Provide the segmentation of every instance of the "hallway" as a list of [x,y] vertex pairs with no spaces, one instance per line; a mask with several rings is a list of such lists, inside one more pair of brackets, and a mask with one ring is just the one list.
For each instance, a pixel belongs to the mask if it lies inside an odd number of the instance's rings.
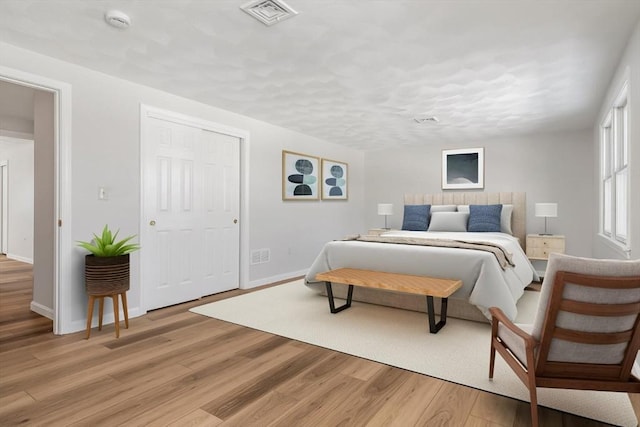
[[31,265],[26,263],[10,259],[4,255],[0,255],[0,351],[4,351],[24,345],[37,339],[41,340],[43,336],[49,334],[52,338],[53,321],[30,310],[30,305],[32,298],[33,274]]

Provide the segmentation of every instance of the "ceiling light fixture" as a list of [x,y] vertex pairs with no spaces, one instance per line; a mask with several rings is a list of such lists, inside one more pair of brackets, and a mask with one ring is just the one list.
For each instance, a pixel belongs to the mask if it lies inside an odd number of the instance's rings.
[[428,122],[438,123],[439,121],[439,119],[435,116],[428,116],[424,117],[415,117],[414,120],[416,123],[421,124]]
[[129,16],[122,12],[118,10],[110,10],[105,13],[105,21],[110,25],[117,28],[122,29],[127,29],[130,25],[130,20]]
[[273,25],[281,21],[299,14],[289,6],[283,0],[253,0],[239,7],[251,16],[268,26]]

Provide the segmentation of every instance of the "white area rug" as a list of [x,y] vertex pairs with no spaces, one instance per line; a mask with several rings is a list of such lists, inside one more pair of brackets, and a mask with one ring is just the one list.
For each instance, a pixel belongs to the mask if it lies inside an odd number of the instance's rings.
[[[362,303],[354,301],[351,308],[336,314],[330,314],[327,299],[306,288],[301,280],[212,303],[191,309],[192,312],[275,334],[468,386],[529,402],[528,391],[498,354],[493,381],[488,380],[490,337],[490,325],[451,318],[438,334],[429,334],[427,314]],[[627,393],[620,393],[571,390],[538,389],[538,399],[540,405],[621,426],[637,426],[637,421]],[[533,320],[537,299],[537,292],[526,292],[518,304],[519,312],[517,321],[525,323]]]

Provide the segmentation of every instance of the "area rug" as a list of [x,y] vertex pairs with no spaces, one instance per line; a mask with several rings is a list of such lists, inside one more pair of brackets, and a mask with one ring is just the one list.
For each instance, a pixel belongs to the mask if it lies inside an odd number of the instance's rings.
[[[524,401],[529,401],[527,390],[498,354],[493,381],[488,380],[490,325],[481,323],[451,318],[438,334],[429,334],[426,313],[396,309],[354,301],[351,308],[336,314],[330,314],[327,298],[311,291],[300,280],[193,308],[192,312],[360,357]],[[637,426],[637,421],[627,394],[621,393],[572,390],[538,389],[538,399],[540,405],[620,426]],[[537,303],[538,292],[527,291],[518,304],[518,322],[526,323],[532,321]]]

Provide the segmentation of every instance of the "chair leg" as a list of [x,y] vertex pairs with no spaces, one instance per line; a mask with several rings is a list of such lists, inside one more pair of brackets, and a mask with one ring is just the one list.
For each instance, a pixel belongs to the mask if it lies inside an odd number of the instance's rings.
[[102,296],[99,297],[99,325],[98,330],[101,331],[102,329],[103,321],[104,297]]
[[121,296],[124,314],[125,324],[126,329],[130,328],[129,327],[128,310],[126,292],[124,292],[120,294]]
[[491,343],[490,354],[490,358],[489,375],[489,379],[493,379],[494,374],[495,360],[496,351],[495,349],[493,339]]
[[116,334],[116,338],[119,338],[119,311],[118,294],[114,294],[110,297],[112,297],[114,313],[115,329]]
[[537,386],[535,374],[535,364],[532,349],[527,348],[527,367],[528,365],[527,374],[527,387],[529,390],[530,395],[531,419],[532,427],[538,427],[539,423],[537,403]]
[[535,386],[531,386],[529,392],[530,390],[531,410],[531,419],[532,427],[538,427],[539,423],[538,415],[537,400],[537,391]]
[[86,339],[89,339],[90,337],[91,328],[92,324],[92,320],[94,304],[94,296],[90,295],[89,297],[88,306],[87,320],[86,331]]

